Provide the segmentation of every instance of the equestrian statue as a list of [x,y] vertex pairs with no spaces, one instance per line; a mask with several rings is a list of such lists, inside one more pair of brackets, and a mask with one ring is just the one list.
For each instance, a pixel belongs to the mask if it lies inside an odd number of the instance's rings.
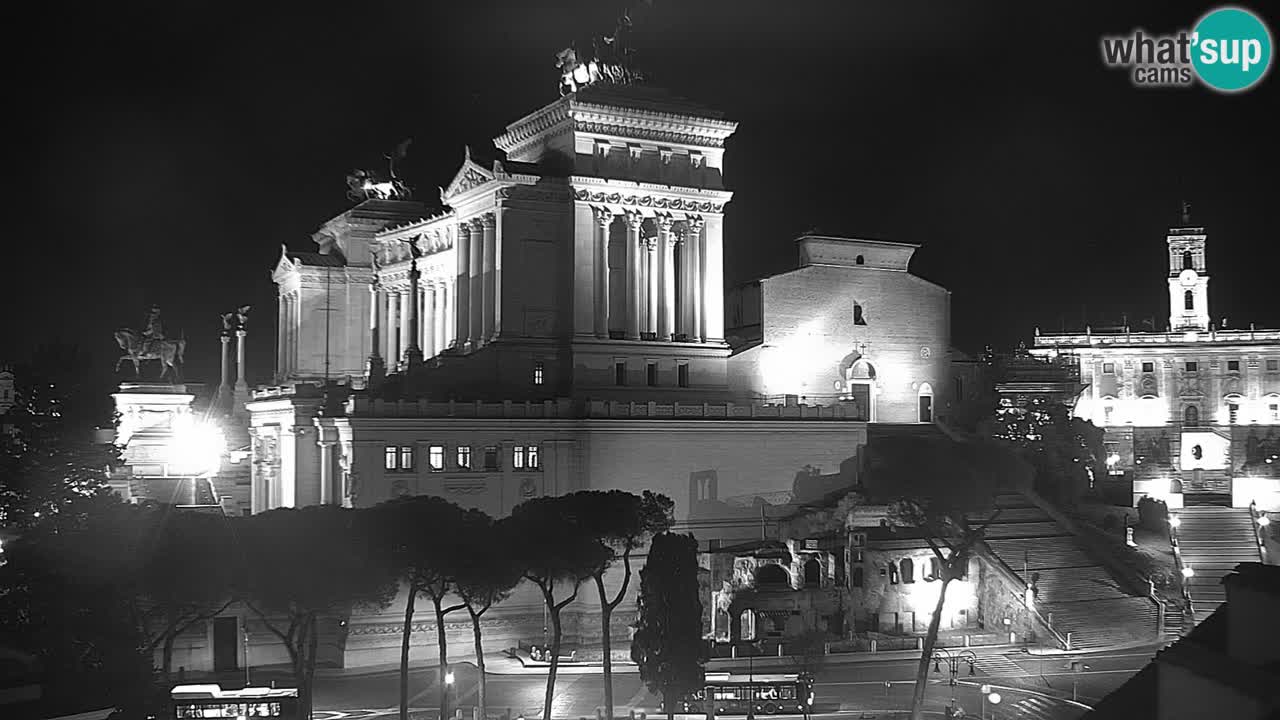
[[161,381],[168,376],[175,382],[179,379],[180,367],[184,361],[185,339],[169,340],[165,338],[160,318],[160,308],[153,305],[144,321],[142,332],[129,328],[118,329],[114,335],[116,342],[124,352],[117,362],[116,371],[118,372],[125,361],[132,361],[136,376],[141,377],[140,366],[143,361],[158,360],[161,364]]

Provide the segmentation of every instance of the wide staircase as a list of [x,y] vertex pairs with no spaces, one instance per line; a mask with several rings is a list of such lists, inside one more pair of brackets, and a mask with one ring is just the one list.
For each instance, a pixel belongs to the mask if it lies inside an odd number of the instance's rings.
[[1192,569],[1193,576],[1184,579],[1184,586],[1190,594],[1196,625],[1214,612],[1226,599],[1222,579],[1243,562],[1262,562],[1250,509],[1213,506],[1192,506],[1175,511],[1180,521],[1176,533],[1182,565]]
[[1036,608],[1062,638],[1069,637],[1072,649],[1098,648],[1144,637],[1154,638],[1158,631],[1158,607],[1150,598],[1133,596],[1123,589],[1101,563],[1094,560],[1075,536],[1022,494],[1008,493],[997,498],[1000,515],[986,530],[986,546],[1011,570],[1025,581],[1032,581],[1037,589]]

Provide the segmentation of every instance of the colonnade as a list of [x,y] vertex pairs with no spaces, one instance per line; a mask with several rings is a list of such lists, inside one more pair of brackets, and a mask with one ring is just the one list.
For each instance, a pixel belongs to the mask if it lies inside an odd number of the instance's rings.
[[[616,337],[666,341],[682,339],[692,342],[705,342],[708,338],[707,312],[708,260],[703,217],[691,216],[681,220],[666,215],[648,219],[637,212],[615,213],[606,208],[593,207],[595,235],[593,239],[595,274],[594,334],[601,338]],[[623,272],[625,286],[621,307],[615,307],[610,285],[609,249],[614,225],[619,219],[624,223],[625,258]],[[645,236],[647,219],[656,235]]]
[[[386,360],[389,368],[396,368],[404,359],[411,342],[415,340],[425,358],[433,357],[453,345],[455,337],[452,319],[456,292],[454,278],[423,278],[418,281],[416,298],[411,284],[395,287],[382,287],[371,285],[371,302],[370,325],[377,354]],[[416,337],[411,337],[415,322],[417,327]]]

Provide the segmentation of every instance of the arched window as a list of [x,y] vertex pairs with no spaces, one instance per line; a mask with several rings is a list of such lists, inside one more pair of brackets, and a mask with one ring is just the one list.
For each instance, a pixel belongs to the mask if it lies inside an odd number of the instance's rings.
[[855,265],[865,265],[865,260],[863,255],[857,255],[855,259]]
[[854,304],[854,321],[855,325],[867,325],[863,312],[863,307],[859,304]]
[[872,380],[876,379],[876,369],[871,363],[864,359],[858,359],[849,369],[847,375],[848,379],[868,379]]
[[914,570],[914,562],[909,558],[905,558],[900,561],[900,570],[903,583],[915,583]]
[[755,575],[755,582],[758,587],[763,586],[786,586],[790,584],[788,576],[786,571],[778,565],[774,564],[767,564],[757,568]]
[[918,394],[918,421],[922,423],[933,423],[933,391],[931,385],[927,382],[922,382],[919,387]]
[[1193,405],[1187,405],[1184,410],[1184,425],[1193,427],[1198,425],[1199,419],[1199,412],[1197,407]]
[[864,581],[864,568],[860,566],[854,568],[852,574],[852,581],[851,583],[852,587],[863,587]]
[[1193,253],[1190,251],[1185,251],[1182,258],[1183,260],[1183,269],[1194,269],[1194,264]]
[[1184,308],[1189,311],[1195,309],[1194,299],[1194,295],[1192,291],[1189,290],[1184,292]]
[[821,566],[817,558],[812,558],[804,564],[804,581],[805,587],[819,587],[821,584]]

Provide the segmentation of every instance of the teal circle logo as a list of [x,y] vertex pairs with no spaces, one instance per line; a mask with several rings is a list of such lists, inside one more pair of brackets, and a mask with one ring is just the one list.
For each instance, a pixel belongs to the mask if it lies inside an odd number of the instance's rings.
[[1211,88],[1224,92],[1236,92],[1246,90],[1260,81],[1268,71],[1272,55],[1272,40],[1268,28],[1259,18],[1249,11],[1232,6],[1215,10],[1205,15],[1194,28],[1192,56],[1192,63],[1200,79]]

